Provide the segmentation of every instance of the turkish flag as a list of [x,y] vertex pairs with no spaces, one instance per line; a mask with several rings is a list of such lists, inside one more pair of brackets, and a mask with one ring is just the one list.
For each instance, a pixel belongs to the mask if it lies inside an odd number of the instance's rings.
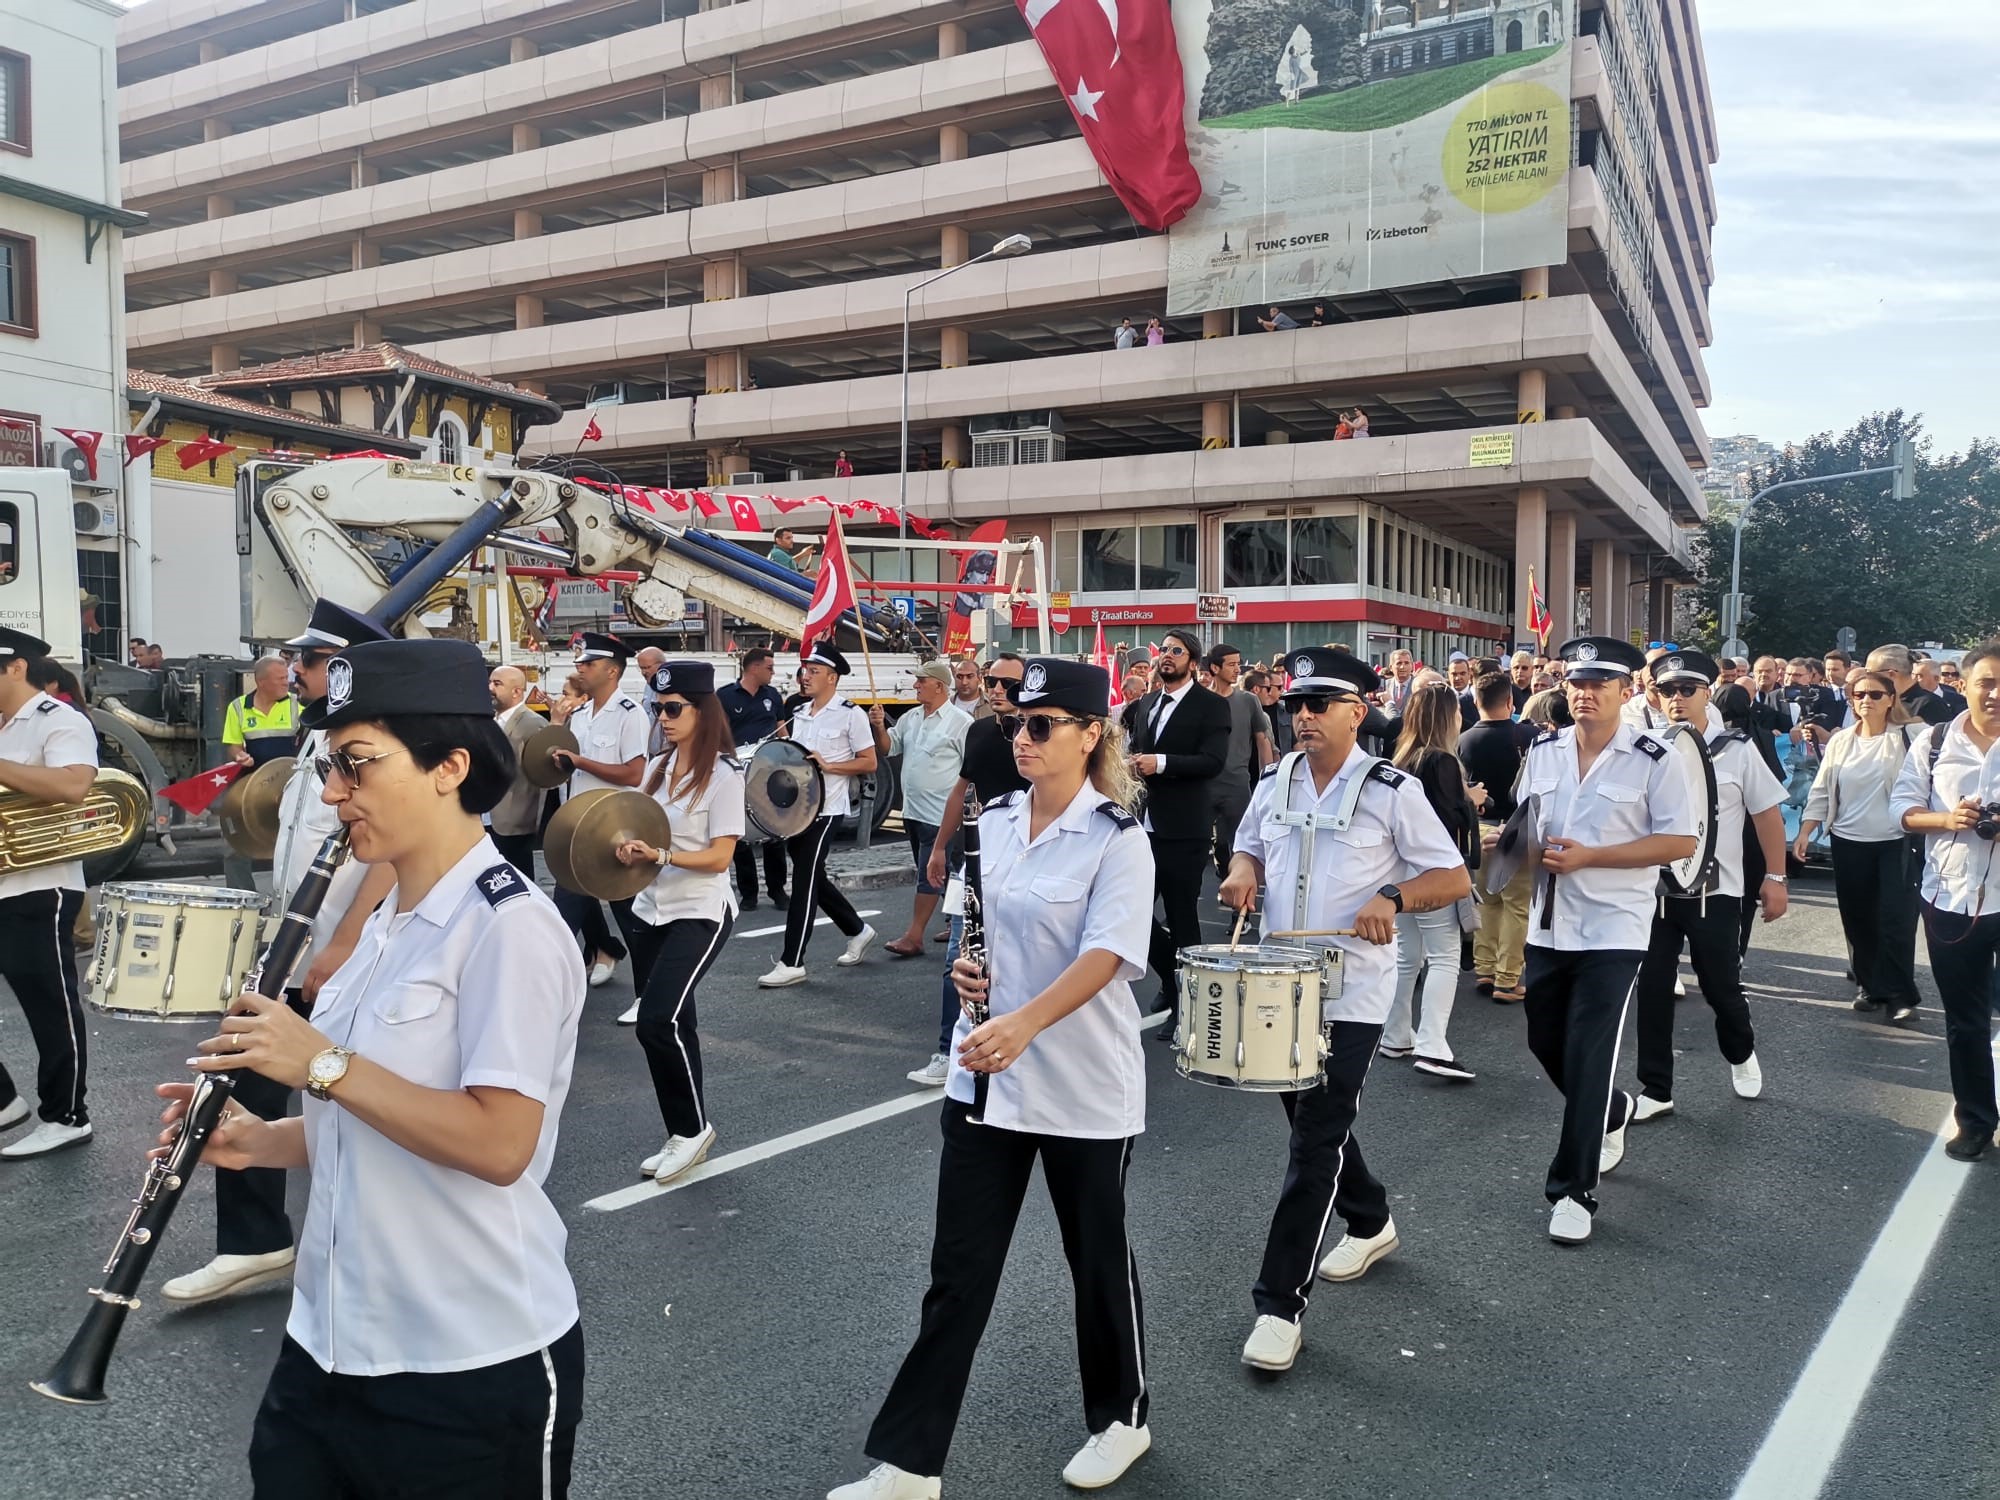
[[55,431],[72,440],[86,457],[88,477],[93,481],[97,478],[99,449],[105,433],[90,430],[68,429],[57,427]]
[[712,498],[708,492],[702,491],[694,491],[692,495],[693,504],[705,518],[713,518],[721,513],[721,508]]
[[1147,229],[1163,230],[1184,217],[1200,196],[1200,182],[1188,156],[1185,137],[1183,73],[1167,0],[1016,0],[1108,183],[1132,217]]
[[176,456],[184,471],[213,461],[224,455],[238,451],[237,446],[212,438],[201,438],[182,444],[176,451]]
[[795,500],[776,497],[772,497],[772,503],[779,512],[788,514],[814,502],[805,500]]
[[656,512],[656,508],[648,497],[648,493],[643,487],[621,486],[622,497],[628,502],[650,512]]
[[159,794],[188,812],[190,816],[198,816],[205,812],[242,772],[243,767],[233,761],[206,771],[195,777],[162,787]]
[[580,438],[579,443],[601,441],[603,437],[602,431],[597,419],[594,414],[589,420]]
[[841,533],[838,513],[830,516],[821,566],[804,622],[800,647],[801,657],[809,655],[815,639],[834,630],[842,613],[856,608],[856,600]]
[[729,509],[732,520],[737,529],[747,531],[761,531],[762,529],[755,503],[747,496],[732,494],[724,497]]
[[168,445],[172,440],[165,437],[157,437],[140,434],[129,434],[122,437],[126,453],[124,462],[127,466],[136,458],[146,456]]

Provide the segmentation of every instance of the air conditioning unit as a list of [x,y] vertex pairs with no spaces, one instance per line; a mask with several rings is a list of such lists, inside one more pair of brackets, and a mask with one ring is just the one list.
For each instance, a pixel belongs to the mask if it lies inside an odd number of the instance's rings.
[[1045,409],[972,418],[968,425],[974,467],[1014,464],[1063,462],[1066,454],[1063,419],[1060,412]]
[[77,445],[65,439],[57,438],[44,443],[44,462],[47,467],[65,469],[73,486],[109,491],[113,486],[102,477],[102,467],[98,478],[92,478],[90,460]]
[[764,474],[760,471],[742,471],[725,475],[725,483],[732,486],[741,486],[756,485],[764,483]]
[[80,537],[115,538],[119,532],[119,521],[117,509],[111,498],[107,496],[99,499],[81,499],[73,501],[73,522],[75,533]]
[[802,481],[807,478],[805,469],[797,467],[793,467],[787,470],[787,480],[793,482]]

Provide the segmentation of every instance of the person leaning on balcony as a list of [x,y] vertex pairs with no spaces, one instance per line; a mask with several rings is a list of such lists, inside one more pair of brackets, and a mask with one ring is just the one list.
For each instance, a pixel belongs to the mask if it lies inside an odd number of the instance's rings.
[[1296,330],[1299,324],[1279,307],[1274,305],[1269,308],[1268,317],[1258,319],[1259,326],[1265,331],[1270,332]]
[[1114,332],[1114,344],[1116,349],[1122,351],[1137,347],[1139,335],[1130,317],[1125,317]]

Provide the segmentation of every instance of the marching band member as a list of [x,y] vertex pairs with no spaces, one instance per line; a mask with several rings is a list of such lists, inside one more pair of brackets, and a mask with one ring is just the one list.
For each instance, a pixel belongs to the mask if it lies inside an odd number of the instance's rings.
[[[87,1031],[71,935],[84,900],[85,878],[80,859],[0,873],[0,979],[6,979],[25,1014],[36,1047],[39,1124],[0,1152],[0,1159],[22,1160],[89,1141],[93,1132],[86,1105]],[[0,626],[0,789],[51,803],[80,803],[90,795],[99,766],[96,732],[86,716],[29,682],[30,663],[48,657],[49,644],[21,631]],[[4,1068],[0,1067],[0,1130],[24,1123],[34,1113]]]
[[805,698],[778,732],[806,750],[822,772],[824,800],[819,817],[805,831],[786,841],[792,869],[792,900],[787,908],[783,948],[778,963],[756,981],[763,988],[787,987],[805,981],[804,957],[817,914],[822,911],[849,940],[837,964],[844,967],[858,965],[878,934],[856,914],[851,903],[826,874],[825,864],[833,832],[842,818],[854,810],[853,783],[857,776],[874,772],[878,757],[866,712],[838,693],[840,679],[850,671],[846,658],[823,636],[804,654],[797,676]]
[[1531,834],[1539,850],[1524,973],[1529,1047],[1566,1099],[1560,1139],[1544,1188],[1553,1209],[1548,1233],[1558,1243],[1581,1244],[1591,1233],[1598,1177],[1621,1162],[1635,1100],[1613,1088],[1620,1034],[1649,940],[1659,866],[1695,851],[1695,812],[1664,745],[1620,721],[1621,704],[1644,657],[1630,643],[1610,637],[1579,637],[1560,647],[1573,727],[1540,735],[1530,746],[1521,776],[1521,795],[1533,802]]
[[941,1473],[1034,1164],[1039,1156],[1075,1284],[1078,1347],[1089,1438],[1062,1473],[1074,1488],[1098,1488],[1118,1479],[1150,1446],[1141,1299],[1125,1228],[1125,1181],[1135,1138],[1144,1128],[1145,1079],[1131,984],[1147,967],[1153,882],[1151,846],[1127,807],[1136,792],[1117,727],[1105,718],[1110,679],[1102,668],[1054,658],[1031,658],[1008,694],[1015,707],[1014,755],[1030,789],[988,802],[979,821],[985,929],[1004,938],[991,955],[991,980],[964,954],[954,970],[963,1001],[991,1008],[986,1022],[960,1018],[943,1112],[936,1223],[921,1328],[868,1435],[865,1452],[879,1464],[866,1478],[831,1491],[828,1500],[939,1500]]
[[661,1151],[641,1161],[641,1171],[664,1185],[700,1163],[717,1136],[706,1114],[694,992],[728,941],[737,907],[730,877],[734,852],[745,830],[744,771],[732,755],[731,720],[716,695],[712,666],[701,661],[666,661],[650,679],[667,750],[651,767],[642,788],[667,810],[670,833],[666,849],[627,839],[615,852],[621,863],[660,865],[659,878],[634,899],[633,958],[640,993],[635,1020],[668,1135]]
[[[556,908],[492,845],[479,820],[511,781],[511,752],[490,713],[486,664],[470,642],[428,639],[367,642],[338,653],[327,666],[327,696],[305,718],[330,736],[319,772],[359,861],[392,870],[394,886],[347,960],[321,988],[309,1022],[276,1000],[245,993],[193,1064],[204,1072],[250,1069],[309,1094],[303,1117],[266,1121],[231,1104],[204,1153],[215,1166],[312,1170],[288,1329],[255,1421],[249,1456],[255,1494],[267,1500],[419,1493],[429,1496],[566,1495],[582,1396],[583,1346],[575,1292],[564,1263],[565,1226],[543,1189],[571,1076],[585,983]],[[171,1141],[193,1085],[168,1083],[165,1142]]]
[[[1218,894],[1225,905],[1241,910],[1254,907],[1260,885],[1266,888],[1267,928],[1295,931],[1355,930],[1357,937],[1318,939],[1341,950],[1344,976],[1341,994],[1324,1005],[1329,1052],[1323,1086],[1279,1095],[1291,1124],[1289,1162],[1252,1296],[1258,1315],[1241,1357],[1244,1363],[1274,1372],[1290,1369],[1302,1344],[1301,1322],[1315,1272],[1331,1281],[1356,1280],[1399,1243],[1384,1189],[1368,1170],[1353,1132],[1361,1091],[1396,995],[1398,915],[1443,910],[1471,892],[1466,863],[1415,778],[1360,750],[1356,737],[1382,679],[1353,654],[1314,647],[1294,652],[1283,702],[1291,712],[1298,750],[1263,773],[1238,831],[1229,873]],[[1348,1229],[1324,1261],[1317,1260],[1327,1221],[1337,1211]]]
[[[291,1272],[296,1255],[293,1227],[286,1211],[286,1176],[282,1170],[219,1171],[215,1178],[216,1254],[208,1263],[162,1284],[162,1296],[171,1304],[190,1307],[282,1282]],[[272,909],[282,914],[307,875],[323,841],[338,825],[337,810],[323,800],[324,781],[317,767],[328,748],[325,730],[307,727],[295,755],[279,808],[279,833],[273,861]],[[354,949],[366,920],[394,882],[387,866],[370,869],[351,859],[335,873],[314,922],[313,945],[284,1001],[301,1016],[307,1015],[320,987]],[[315,601],[305,632],[285,644],[298,651],[296,679],[302,714],[326,698],[328,662],[349,645],[388,638],[377,621],[323,598]],[[247,1068],[237,1074],[234,1104],[266,1119],[282,1119],[289,1113],[294,1087]]]
[[[1739,1098],[1755,1099],[1763,1084],[1749,1009],[1742,984],[1738,933],[1744,900],[1744,832],[1747,819],[1764,851],[1767,869],[1756,897],[1766,923],[1782,917],[1787,908],[1782,807],[1788,795],[1745,732],[1725,731],[1707,738],[1716,787],[1715,830],[1716,867],[1711,889],[1695,895],[1660,895],[1638,981],[1637,1070],[1642,1087],[1632,1119],[1643,1121],[1672,1113],[1674,990],[1680,955],[1685,944],[1703,997],[1714,1012],[1718,1048],[1730,1066],[1732,1087]],[[1677,648],[1651,662],[1649,676],[1673,723],[1706,726],[1718,665],[1705,653]]]
[[[566,697],[551,708],[551,723],[568,725],[578,742],[578,752],[557,751],[554,759],[572,769],[564,800],[598,788],[636,789],[643,777],[651,728],[639,703],[619,690],[625,664],[635,652],[629,644],[610,634],[583,632],[574,667],[589,697],[573,708]],[[606,923],[598,899],[557,886],[553,900],[580,943],[592,988],[609,981],[617,961],[625,956],[633,925],[630,900],[610,902],[613,918],[628,943],[621,943]]]

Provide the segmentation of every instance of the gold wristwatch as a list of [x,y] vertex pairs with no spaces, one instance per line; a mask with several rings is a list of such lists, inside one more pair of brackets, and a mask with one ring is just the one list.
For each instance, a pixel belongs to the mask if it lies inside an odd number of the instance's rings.
[[354,1053],[351,1049],[335,1045],[315,1055],[308,1065],[307,1092],[315,1099],[325,1101],[330,1098],[330,1089],[344,1078]]

